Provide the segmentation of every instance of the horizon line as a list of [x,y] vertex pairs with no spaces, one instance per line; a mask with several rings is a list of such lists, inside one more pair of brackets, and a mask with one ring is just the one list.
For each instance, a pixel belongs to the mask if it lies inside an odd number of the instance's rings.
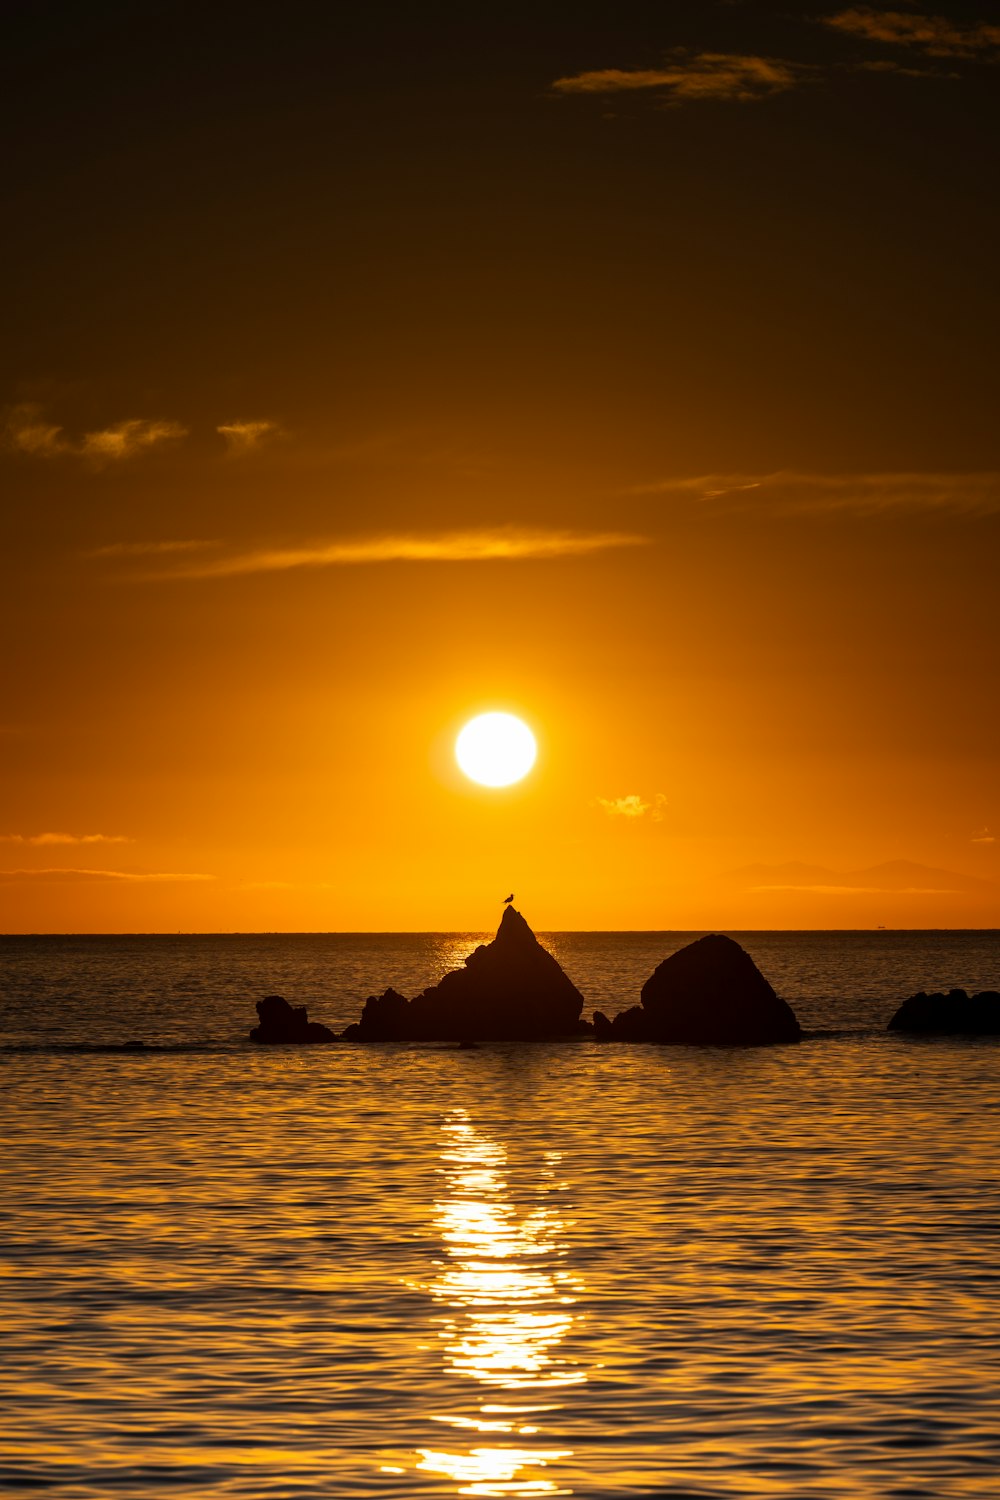
[[[461,927],[457,928],[391,929],[245,929],[177,930],[23,931],[0,932],[0,940],[11,938],[200,937],[336,937],[457,936],[476,935],[490,931],[490,927]],[[1000,933],[1000,926],[903,926],[885,925],[857,927],[716,927],[704,926],[685,928],[540,928],[531,930],[548,935],[607,935],[612,936],[706,933],[808,933],[813,934],[889,932],[894,933]]]

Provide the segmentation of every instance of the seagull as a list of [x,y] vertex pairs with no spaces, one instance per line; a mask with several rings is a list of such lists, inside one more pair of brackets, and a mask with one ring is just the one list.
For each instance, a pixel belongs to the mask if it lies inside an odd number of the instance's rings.
[[508,905],[512,903],[514,899],[514,894],[512,893],[504,900],[503,904]]

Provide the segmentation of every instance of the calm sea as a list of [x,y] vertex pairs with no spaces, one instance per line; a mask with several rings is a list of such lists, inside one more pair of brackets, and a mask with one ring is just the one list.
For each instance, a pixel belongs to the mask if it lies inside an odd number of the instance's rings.
[[[1000,933],[736,933],[811,1034],[800,1046],[739,1051],[565,1045],[258,1049],[243,1042],[258,997],[279,992],[336,1028],[356,1018],[362,998],[389,985],[411,994],[455,964],[481,935],[0,938],[4,1161],[0,1489],[90,1500],[136,1497],[615,1496],[724,1497],[994,1497],[1000,1493],[1000,1043],[990,1039],[907,1040],[883,1030],[896,1004],[920,987],[1000,988]],[[552,934],[543,938],[595,1009],[632,1004],[651,969],[691,934]],[[143,1053],[102,1050],[133,1038],[150,1044]]]

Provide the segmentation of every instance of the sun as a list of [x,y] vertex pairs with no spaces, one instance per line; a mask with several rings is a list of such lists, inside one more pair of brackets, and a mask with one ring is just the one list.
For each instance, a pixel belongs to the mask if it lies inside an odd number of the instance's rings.
[[455,742],[455,754],[458,765],[467,777],[483,786],[498,787],[510,785],[522,779],[531,769],[536,759],[537,749],[535,738],[528,726],[519,718],[504,712],[490,712],[475,717],[462,728]]

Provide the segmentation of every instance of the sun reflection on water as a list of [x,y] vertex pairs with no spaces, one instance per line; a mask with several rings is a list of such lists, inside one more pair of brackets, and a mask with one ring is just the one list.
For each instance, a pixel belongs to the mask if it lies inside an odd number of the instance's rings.
[[[572,1492],[542,1472],[572,1456],[571,1450],[526,1442],[543,1432],[545,1416],[561,1409],[560,1393],[588,1378],[560,1348],[574,1323],[575,1280],[565,1265],[561,1218],[549,1201],[520,1214],[509,1193],[506,1150],[474,1129],[466,1111],[454,1111],[445,1122],[441,1172],[447,1190],[436,1206],[438,1227],[448,1257],[427,1289],[444,1310],[439,1327],[449,1370],[480,1387],[465,1412],[432,1412],[432,1421],[489,1440],[459,1451],[420,1448],[417,1469],[455,1481],[458,1494],[481,1496],[566,1495]],[[536,1189],[541,1197],[556,1190],[560,1153],[547,1153]]]

